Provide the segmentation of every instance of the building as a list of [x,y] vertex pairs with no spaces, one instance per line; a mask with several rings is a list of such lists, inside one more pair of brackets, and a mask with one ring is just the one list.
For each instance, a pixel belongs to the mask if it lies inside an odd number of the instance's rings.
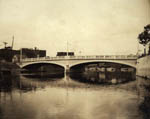
[[40,50],[36,48],[34,49],[22,48],[21,51],[22,49],[21,53],[22,51],[22,56],[26,58],[32,58],[41,57],[45,57],[46,55],[46,50]]
[[68,56],[66,55],[70,56],[74,56],[75,55],[74,52],[57,52],[57,55],[55,56]]
[[19,61],[20,59],[20,53],[22,56],[22,58],[31,58],[42,57],[46,57],[46,50],[40,50],[36,48],[35,49],[23,48],[20,50],[14,50],[10,47],[6,47],[2,49],[0,49],[0,61],[4,61],[11,62],[15,60],[15,62]]
[[10,47],[6,47],[2,49],[0,49],[0,61],[4,61],[11,62],[14,55],[20,54],[19,53],[19,51],[17,50],[12,50],[12,48]]

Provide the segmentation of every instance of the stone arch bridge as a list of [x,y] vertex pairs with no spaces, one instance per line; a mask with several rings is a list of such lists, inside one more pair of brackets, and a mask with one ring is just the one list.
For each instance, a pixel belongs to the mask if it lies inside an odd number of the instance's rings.
[[98,55],[100,56],[65,56],[49,57],[33,58],[29,58],[23,59],[17,64],[21,67],[19,68],[23,68],[30,65],[35,64],[42,64],[40,63],[49,64],[53,64],[58,65],[64,68],[66,70],[64,71],[69,71],[70,68],[77,65],[86,63],[103,62],[107,62],[121,64],[126,65],[131,67],[136,68],[137,60],[137,56],[135,55],[104,55],[106,56],[102,55]]

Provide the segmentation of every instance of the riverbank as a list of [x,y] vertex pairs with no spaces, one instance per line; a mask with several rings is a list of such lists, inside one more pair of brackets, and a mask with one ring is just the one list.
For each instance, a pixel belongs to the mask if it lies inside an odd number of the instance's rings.
[[0,62],[0,77],[7,76],[7,75],[16,76],[20,74],[20,70],[19,66],[16,65],[16,64],[9,62]]
[[137,60],[137,76],[144,77],[145,78],[149,78],[150,80],[150,55],[142,57]]

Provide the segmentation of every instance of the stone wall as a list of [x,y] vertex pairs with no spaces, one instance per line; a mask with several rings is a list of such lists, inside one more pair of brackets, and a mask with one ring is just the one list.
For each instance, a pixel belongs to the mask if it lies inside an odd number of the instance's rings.
[[138,59],[137,62],[137,75],[140,76],[150,78],[150,55],[148,56],[146,56]]

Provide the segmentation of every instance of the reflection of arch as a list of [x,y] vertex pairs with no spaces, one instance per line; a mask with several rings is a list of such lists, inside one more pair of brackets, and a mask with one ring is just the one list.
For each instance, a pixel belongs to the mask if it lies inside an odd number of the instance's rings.
[[76,66],[87,64],[98,63],[112,63],[124,65],[131,67],[136,69],[136,65],[135,65],[132,63],[125,62],[121,61],[116,61],[112,60],[114,61],[108,60],[100,60],[102,61],[98,60],[93,60],[95,61],[83,61],[75,63],[71,65],[70,64],[70,68],[72,68]]
[[43,65],[41,64],[45,65],[47,64],[48,65],[55,65],[64,69],[64,66],[56,63],[46,62],[29,62],[31,63],[26,63],[26,64],[19,66],[22,68],[23,68],[34,65]]

